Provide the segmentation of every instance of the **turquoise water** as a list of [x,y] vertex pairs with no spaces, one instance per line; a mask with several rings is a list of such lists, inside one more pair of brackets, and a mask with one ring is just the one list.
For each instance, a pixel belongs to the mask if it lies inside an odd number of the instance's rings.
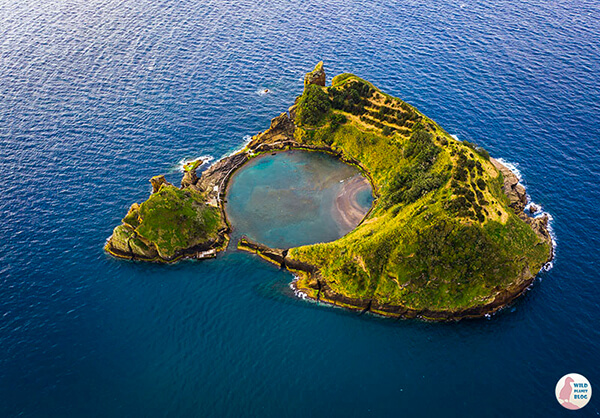
[[[335,209],[335,202],[343,187],[344,183],[360,174],[357,169],[344,163],[325,153],[298,151],[292,151],[257,157],[238,170],[231,179],[228,190],[226,210],[234,231],[234,237],[245,235],[253,240],[275,248],[287,248],[321,242],[333,241],[351,231],[359,223],[349,226],[341,223]],[[373,200],[372,194],[370,189],[361,192],[360,204],[363,208],[363,215],[367,213]]]
[[361,191],[357,193],[356,199],[359,205],[360,205],[367,208],[371,206],[373,199],[372,190],[361,190]]
[[[572,371],[587,376],[595,390],[599,387],[600,213],[600,4],[589,0],[561,1],[303,1],[39,0],[35,2],[0,0],[0,371],[0,416],[5,417],[303,417],[310,416],[505,417],[591,417],[600,413],[598,392],[581,412],[562,410],[553,391],[560,377]],[[231,251],[214,260],[161,265],[114,260],[101,247],[131,205],[150,196],[149,177],[164,173],[170,182],[180,182],[179,161],[204,155],[218,159],[243,145],[245,137],[268,129],[270,120],[288,108],[301,91],[303,75],[322,59],[330,76],[350,70],[417,107],[450,133],[484,146],[491,154],[517,164],[532,199],[552,215],[558,246],[553,269],[540,275],[528,293],[512,306],[489,319],[447,324],[384,320],[315,304],[293,297],[289,288],[292,275],[250,254]]]

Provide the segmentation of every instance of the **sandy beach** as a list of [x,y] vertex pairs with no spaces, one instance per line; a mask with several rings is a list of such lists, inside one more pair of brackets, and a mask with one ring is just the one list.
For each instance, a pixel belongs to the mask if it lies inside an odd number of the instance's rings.
[[368,180],[360,174],[358,174],[345,181],[340,192],[336,198],[335,205],[333,209],[334,213],[334,217],[341,227],[349,231],[356,227],[367,213],[369,209],[361,206],[357,199],[359,193],[365,190],[369,190],[371,186]]

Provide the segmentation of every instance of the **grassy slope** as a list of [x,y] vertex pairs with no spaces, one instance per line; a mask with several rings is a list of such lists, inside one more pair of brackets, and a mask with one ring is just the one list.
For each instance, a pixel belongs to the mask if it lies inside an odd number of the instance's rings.
[[[332,87],[322,89],[334,104],[320,117],[302,115],[303,111],[310,112],[309,108],[302,109],[302,98],[299,106],[300,120],[319,120],[312,125],[305,123],[297,130],[297,138],[306,143],[329,145],[360,161],[370,173],[380,195],[368,219],[348,235],[334,242],[301,247],[289,251],[292,257],[321,267],[321,273],[332,290],[348,297],[374,298],[380,302],[420,309],[458,310],[482,304],[497,291],[508,286],[527,266],[534,275],[548,258],[550,247],[541,242],[532,229],[515,215],[501,189],[502,177],[489,161],[486,155],[454,139],[432,121],[402,101],[381,92],[368,83],[350,74],[343,74],[334,78]],[[309,278],[302,278],[298,285],[311,293],[317,292],[305,287]],[[360,90],[360,98],[347,92],[353,90]]]
[[123,223],[134,228],[138,238],[134,244],[142,246],[149,245],[156,247],[160,256],[165,259],[173,258],[179,251],[204,243],[208,240],[217,238],[217,231],[224,226],[221,218],[219,209],[205,204],[204,195],[192,189],[180,189],[174,186],[165,184],[146,201],[137,208],[133,208],[123,220]]

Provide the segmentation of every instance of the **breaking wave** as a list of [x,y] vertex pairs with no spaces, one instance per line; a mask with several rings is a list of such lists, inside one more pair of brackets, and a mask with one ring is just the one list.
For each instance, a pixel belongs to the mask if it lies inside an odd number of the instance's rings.
[[202,160],[202,164],[199,166],[201,167],[213,161],[214,157],[207,155],[197,157],[193,158],[184,158],[179,161],[173,168],[170,172],[171,173],[178,172],[182,172],[184,171],[184,167],[187,163],[199,160]]
[[[543,271],[548,271],[552,269],[554,265],[553,262],[556,257],[557,239],[553,226],[554,217],[549,212],[545,211],[542,205],[537,203],[532,200],[528,192],[526,195],[527,201],[525,208],[526,213],[530,216],[537,218],[541,217],[545,215],[548,219],[548,232],[551,238],[553,250],[553,256],[551,260],[545,264],[542,268]],[[511,170],[517,177],[521,185],[525,187],[526,183],[521,172],[518,167],[518,164],[510,162],[502,158],[496,158],[496,160]],[[535,212],[532,212],[532,207],[536,208]]]

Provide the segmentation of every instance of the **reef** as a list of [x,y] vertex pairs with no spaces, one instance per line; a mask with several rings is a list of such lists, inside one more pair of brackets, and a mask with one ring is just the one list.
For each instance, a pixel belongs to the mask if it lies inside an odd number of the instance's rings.
[[286,249],[272,249],[243,237],[237,248],[255,253],[296,275],[293,285],[296,291],[318,301],[385,316],[442,320],[453,320],[490,314],[509,304],[530,287],[536,275],[553,256],[547,215],[532,216],[537,209],[526,209],[527,194],[516,175],[477,145],[453,138],[436,123],[407,103],[383,92],[365,80],[347,73],[336,76],[328,87],[323,62],[305,76],[303,92],[288,111],[274,118],[266,131],[255,135],[244,149],[213,164],[198,177],[196,163],[186,168],[180,189],[168,184],[163,177],[152,178],[153,193],[145,203],[133,206],[107,242],[106,249],[113,255],[146,260],[171,261],[185,256],[202,258],[209,252],[211,256],[226,247],[230,230],[224,209],[228,182],[234,172],[253,157],[268,152],[291,149],[301,149],[325,152],[359,168],[371,183],[375,197],[371,210],[354,230],[336,241]]

